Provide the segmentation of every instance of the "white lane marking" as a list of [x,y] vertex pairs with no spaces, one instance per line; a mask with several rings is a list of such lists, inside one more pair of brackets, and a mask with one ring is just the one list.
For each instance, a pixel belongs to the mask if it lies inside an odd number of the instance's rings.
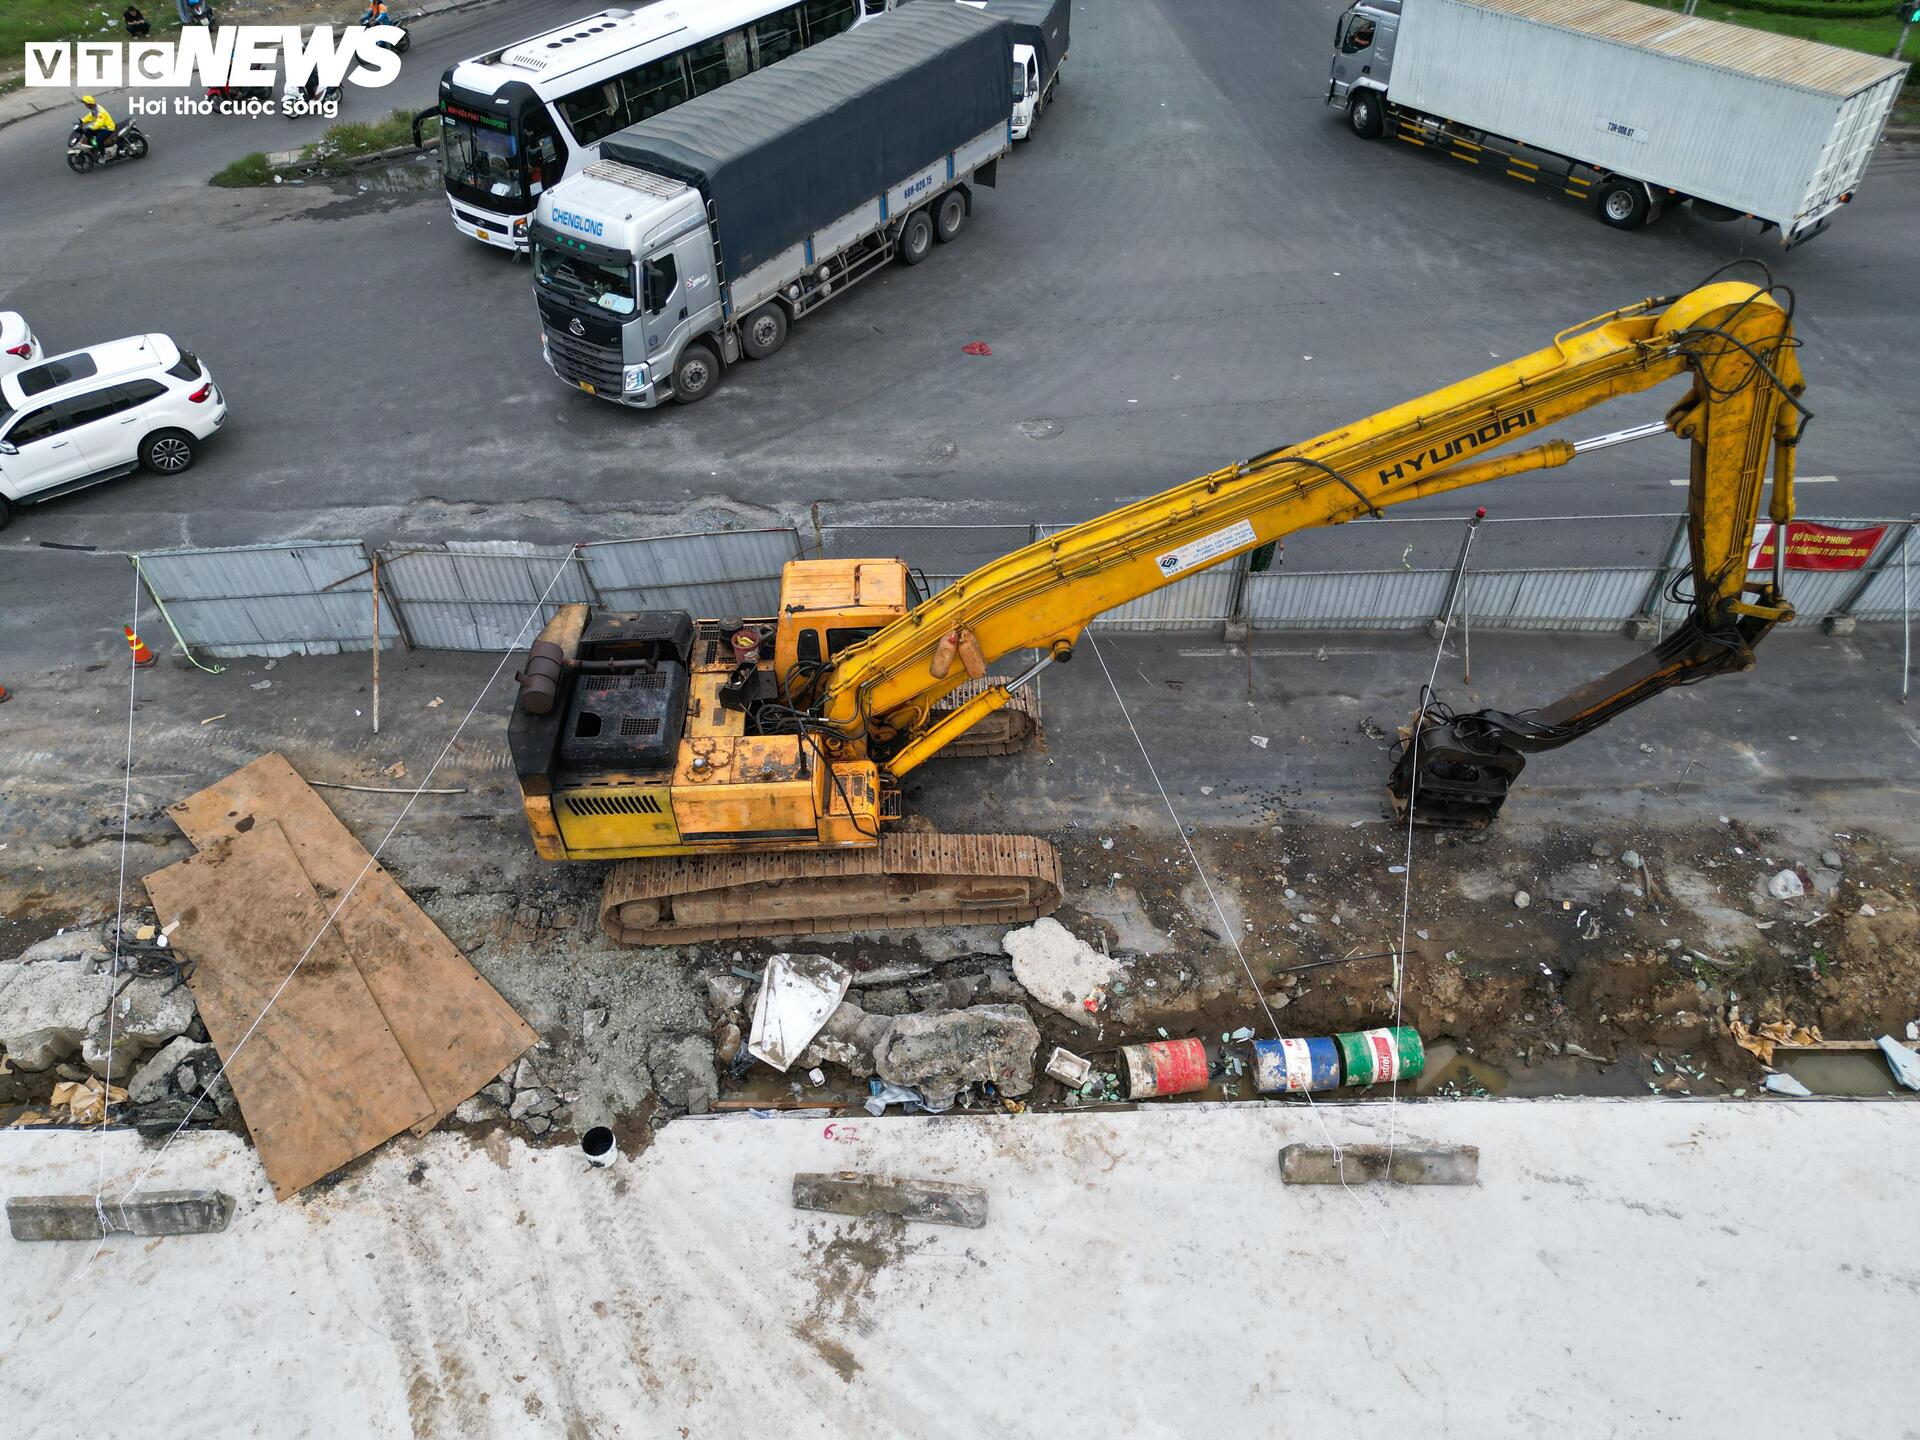
[[[1795,485],[1837,483],[1840,477],[1836,475],[1802,475],[1795,478]],[[1685,488],[1690,484],[1690,480],[1685,478],[1669,480],[1670,487]],[[1765,484],[1769,485],[1773,482],[1769,479]]]

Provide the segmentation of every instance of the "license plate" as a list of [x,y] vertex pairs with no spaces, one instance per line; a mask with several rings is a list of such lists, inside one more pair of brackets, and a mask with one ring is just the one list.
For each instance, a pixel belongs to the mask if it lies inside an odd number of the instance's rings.
[[590,382],[578,382],[580,388],[585,392],[591,394],[597,393],[594,385]]
[[477,238],[486,241],[492,238],[490,232],[484,228],[477,228]]

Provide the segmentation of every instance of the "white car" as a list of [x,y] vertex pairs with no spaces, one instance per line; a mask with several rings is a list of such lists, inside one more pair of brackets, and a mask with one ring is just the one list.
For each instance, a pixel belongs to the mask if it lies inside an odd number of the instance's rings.
[[41,346],[24,317],[17,312],[0,312],[0,376],[38,362],[42,355]]
[[228,413],[222,394],[199,359],[166,336],[155,334],[120,340],[61,355],[0,376],[0,529],[10,522],[18,506],[42,502],[130,472],[143,465],[162,475],[180,474],[195,462],[201,443],[219,429]]

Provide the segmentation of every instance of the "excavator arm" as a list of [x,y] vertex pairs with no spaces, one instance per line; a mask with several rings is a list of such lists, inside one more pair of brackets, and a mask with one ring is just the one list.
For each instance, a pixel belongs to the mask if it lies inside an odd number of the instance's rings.
[[[1561,745],[1663,689],[1752,664],[1751,647],[1774,624],[1791,617],[1777,571],[1769,583],[1748,587],[1746,557],[1770,460],[1775,478],[1770,515],[1777,523],[1792,519],[1793,451],[1804,415],[1790,316],[1764,289],[1730,280],[1628,306],[1569,329],[1532,354],[1308,441],[1242,461],[995,559],[834,659],[810,707],[822,728],[898,777],[940,752],[1048,664],[1069,659],[1085,626],[1106,611],[1299,530],[1338,524],[1409,501],[1529,471],[1563,466],[1585,450],[1667,429],[1689,442],[1692,615],[1686,626],[1653,652],[1538,712],[1447,717],[1423,702],[1420,743],[1402,756],[1394,787],[1404,798],[1422,792],[1459,810],[1495,811],[1525,751]],[[1692,387],[1660,424],[1580,443],[1555,440],[1496,454],[1588,409],[1687,375]],[[938,702],[997,657],[1026,650],[1041,656],[1028,671],[943,710]]]

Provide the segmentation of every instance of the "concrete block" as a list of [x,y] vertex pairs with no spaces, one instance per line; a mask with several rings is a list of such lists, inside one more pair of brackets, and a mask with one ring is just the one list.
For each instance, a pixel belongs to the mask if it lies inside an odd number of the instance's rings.
[[983,1189],[930,1180],[898,1180],[852,1171],[829,1173],[795,1173],[793,1184],[793,1203],[796,1208],[860,1217],[878,1213],[895,1215],[907,1220],[981,1229],[986,1224],[988,1201]]
[[1659,622],[1652,616],[1642,615],[1627,621],[1623,627],[1623,632],[1626,638],[1642,643],[1651,642],[1657,638],[1659,631]]
[[1478,1146],[1456,1146],[1356,1144],[1338,1147],[1300,1143],[1284,1146],[1278,1154],[1283,1183],[1338,1185],[1385,1181],[1405,1185],[1472,1185],[1477,1183]]
[[1244,644],[1249,640],[1251,632],[1250,622],[1243,619],[1228,619],[1222,623],[1222,640],[1229,644]]
[[1828,635],[1841,637],[1854,635],[1856,628],[1856,620],[1852,615],[1834,614],[1824,618],[1822,622],[1823,632]]
[[233,1214],[235,1202],[231,1196],[213,1189],[145,1192],[126,1202],[108,1198],[98,1204],[92,1195],[11,1196],[6,1203],[9,1226],[15,1241],[97,1240],[111,1234],[159,1236],[224,1232]]

